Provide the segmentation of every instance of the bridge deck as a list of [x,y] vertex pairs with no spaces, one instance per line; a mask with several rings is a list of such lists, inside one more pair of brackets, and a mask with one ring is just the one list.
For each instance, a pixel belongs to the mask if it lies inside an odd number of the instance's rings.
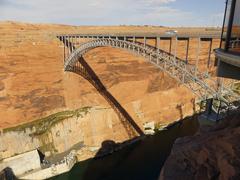
[[[89,38],[107,38],[109,37],[114,38],[118,37],[119,38],[125,38],[123,37],[131,38],[135,37],[136,38],[143,38],[154,39],[158,37],[163,38],[171,38],[174,36],[170,34],[161,33],[155,34],[157,33],[133,33],[135,34],[127,33],[104,33],[88,34],[80,33],[78,34],[59,34],[58,37],[63,37],[63,36],[67,38],[70,37]],[[190,34],[178,33],[177,36],[179,38],[190,38],[215,39],[219,39],[221,38],[221,34],[219,33],[194,33]]]

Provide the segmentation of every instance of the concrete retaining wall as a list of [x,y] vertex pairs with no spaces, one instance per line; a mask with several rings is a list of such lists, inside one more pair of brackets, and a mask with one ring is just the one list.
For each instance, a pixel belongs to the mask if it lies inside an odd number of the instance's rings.
[[32,170],[41,168],[40,162],[40,158],[38,153],[36,149],[35,151],[28,152],[20,155],[14,156],[14,157],[3,160],[0,164],[0,171],[1,171],[6,168],[11,168],[15,175],[18,176],[19,176],[27,172],[32,171]]
[[77,161],[76,154],[75,152],[71,152],[67,157],[68,158],[65,158],[64,162],[55,165],[54,163],[51,167],[44,169],[39,169],[32,172],[30,172],[26,174],[19,177],[21,179],[27,179],[25,180],[33,179],[31,180],[40,179],[47,179],[58,175],[61,174],[65,173],[71,170],[74,165]]

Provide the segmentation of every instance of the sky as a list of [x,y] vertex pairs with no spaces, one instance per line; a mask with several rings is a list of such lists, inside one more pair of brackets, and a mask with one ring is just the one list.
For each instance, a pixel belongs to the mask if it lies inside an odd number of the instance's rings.
[[35,23],[50,23],[76,25],[145,25],[168,26],[222,26],[223,17],[225,6],[225,0],[0,0],[0,21],[4,21],[8,20]]

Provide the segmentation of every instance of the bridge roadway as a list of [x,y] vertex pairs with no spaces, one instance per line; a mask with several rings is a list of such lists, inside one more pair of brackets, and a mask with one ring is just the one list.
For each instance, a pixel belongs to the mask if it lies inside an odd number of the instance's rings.
[[[166,33],[143,33],[137,32],[133,34],[131,33],[101,33],[83,34],[85,33],[77,34],[61,34],[57,35],[58,37],[73,38],[85,38],[89,39],[94,38],[94,39],[101,38],[108,38],[117,39],[115,38],[122,39],[126,39],[130,38],[134,39],[140,38],[144,39],[144,38],[148,39],[152,39],[161,38],[159,39],[169,38],[169,39],[173,37],[173,35]],[[207,32],[203,33],[194,33],[188,34],[182,33],[178,33],[175,35],[179,38],[200,38],[205,39],[203,38],[214,39],[220,39],[221,37],[221,32],[217,33]]]
[[[140,37],[127,35],[129,36],[93,35],[60,35],[56,36],[64,43],[64,49],[67,48],[69,53],[65,54],[65,49],[64,52],[64,71],[73,71],[74,64],[78,63],[78,59],[84,55],[88,51],[94,48],[105,46],[112,46],[110,47],[125,49],[133,53],[143,57],[149,62],[160,69],[168,74],[182,84],[189,88],[192,92],[196,94],[200,101],[212,98],[216,99],[222,102],[228,106],[232,106],[232,102],[240,100],[240,97],[230,89],[227,87],[221,86],[221,88],[217,88],[215,80],[212,80],[208,73],[206,74],[199,72],[197,66],[188,64],[187,58],[188,54],[187,55],[185,60],[180,59],[170,52],[165,52],[159,48],[159,41],[162,39],[169,39],[171,42],[173,37],[166,35],[160,37],[152,36],[146,36]],[[204,35],[205,36],[198,36],[199,42],[204,41],[208,41],[212,42],[212,39],[217,37],[208,36]],[[175,37],[175,41],[181,40],[185,40],[189,42],[189,38],[196,36],[189,36],[183,35],[181,36]],[[77,41],[82,38],[90,39],[90,41],[83,43],[77,48],[76,48],[74,43],[79,42]],[[148,39],[156,39],[155,47],[147,44],[146,41]],[[144,39],[143,43],[137,42],[135,38],[142,38]],[[187,43],[187,53],[189,47],[189,43]]]

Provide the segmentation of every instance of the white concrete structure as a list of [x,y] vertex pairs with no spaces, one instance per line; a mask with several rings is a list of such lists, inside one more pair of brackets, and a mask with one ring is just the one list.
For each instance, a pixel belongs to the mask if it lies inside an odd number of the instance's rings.
[[0,171],[8,167],[12,169],[14,173],[17,177],[21,175],[36,169],[40,169],[41,167],[39,154],[37,150],[33,150],[35,151],[32,151],[22,154],[9,158],[3,160],[0,164]]
[[0,164],[0,172],[6,168],[11,168],[15,176],[20,179],[32,180],[39,179],[45,179],[50,178],[57,175],[70,171],[73,166],[77,162],[76,153],[75,151],[71,151],[70,154],[65,157],[64,158],[61,162],[55,164],[51,164],[46,168],[42,168],[39,154],[37,150],[36,150],[29,152],[9,158],[3,160]]
[[71,151],[70,154],[63,158],[65,159],[60,162],[62,163],[52,164],[51,167],[43,169],[32,171],[34,172],[30,172],[19,177],[21,179],[29,180],[29,179],[33,180],[42,179],[46,179],[62,174],[67,172],[71,170],[75,163],[77,162],[76,153],[75,151]]

